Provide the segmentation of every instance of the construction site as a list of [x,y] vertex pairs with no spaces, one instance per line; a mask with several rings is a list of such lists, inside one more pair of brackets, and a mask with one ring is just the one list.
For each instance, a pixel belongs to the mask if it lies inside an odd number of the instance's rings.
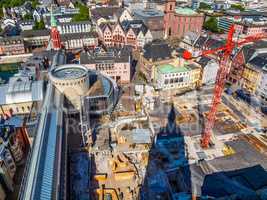
[[[267,138],[265,133],[257,131],[252,120],[258,119],[263,128],[267,126],[266,117],[255,111],[249,106],[226,94],[222,94],[223,100],[216,113],[211,145],[207,148],[201,147],[201,140],[205,119],[208,113],[213,91],[209,86],[200,90],[177,97],[163,99],[158,92],[145,91],[140,95],[134,90],[127,88],[112,115],[102,117],[100,124],[95,131],[95,139],[92,146],[88,147],[91,165],[90,169],[89,190],[93,199],[197,199],[203,196],[212,194],[212,190],[206,184],[206,177],[214,175],[217,179],[222,178],[221,191],[225,187],[223,181],[227,180],[229,185],[236,184],[234,176],[217,177],[217,173],[222,173],[231,171],[248,182],[249,187],[242,182],[235,188],[221,195],[226,199],[233,195],[244,195],[238,192],[243,187],[258,198],[259,196],[266,195],[267,182],[262,181],[260,186],[250,188],[251,184],[257,182],[256,178],[245,179],[250,176],[259,165],[264,173],[267,168]],[[239,115],[246,109],[249,114]],[[240,174],[237,170],[241,170],[245,174]]]
[[[122,92],[117,104],[111,113],[99,116],[99,119],[94,121],[94,127],[88,130],[89,140],[88,145],[83,150],[87,153],[89,162],[85,165],[88,172],[82,170],[76,175],[79,180],[84,176],[88,182],[80,183],[82,185],[87,184],[88,190],[84,195],[89,195],[91,199],[110,199],[114,200],[151,199],[173,200],[188,199],[215,199],[226,200],[231,199],[254,200],[267,200],[267,194],[267,119],[266,115],[236,96],[225,92],[225,86],[229,54],[233,47],[230,31],[230,38],[226,46],[216,49],[223,51],[226,57],[221,63],[221,69],[218,73],[215,85],[204,86],[197,90],[191,91],[178,95],[167,96],[147,85],[135,84],[122,87]],[[83,163],[82,157],[73,158],[74,163]],[[185,57],[190,59],[191,54],[186,52]],[[214,53],[210,49],[202,54]]]

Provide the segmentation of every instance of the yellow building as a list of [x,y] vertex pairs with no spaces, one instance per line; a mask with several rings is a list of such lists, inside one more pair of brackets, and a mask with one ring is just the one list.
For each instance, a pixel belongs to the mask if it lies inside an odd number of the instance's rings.
[[191,69],[190,72],[190,78],[191,88],[193,89],[201,86],[202,80],[201,81],[201,76],[202,70],[201,72],[201,67],[200,65],[196,63],[193,63],[186,66]]
[[242,87],[248,91],[252,93],[255,93],[258,85],[259,85],[260,80],[261,76],[261,72],[255,68],[253,67],[249,64],[247,64],[244,68],[244,70],[242,76]]
[[158,65],[162,65],[167,64],[174,61],[176,59],[175,58],[172,51],[170,46],[166,43],[162,42],[154,42],[148,44],[144,46],[144,50],[138,56],[138,61],[140,69],[140,70],[145,76],[148,82],[153,82],[155,79],[157,67]]

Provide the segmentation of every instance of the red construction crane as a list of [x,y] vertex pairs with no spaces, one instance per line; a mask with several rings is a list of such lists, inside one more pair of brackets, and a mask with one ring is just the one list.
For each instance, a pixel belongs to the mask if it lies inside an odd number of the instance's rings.
[[[204,131],[202,134],[201,144],[202,148],[207,148],[209,147],[211,143],[212,129],[214,127],[215,117],[218,105],[221,101],[221,98],[226,80],[227,75],[230,70],[230,57],[233,52],[234,48],[243,45],[247,43],[256,41],[265,38],[267,38],[267,33],[263,33],[250,36],[244,38],[239,41],[233,41],[233,36],[235,31],[234,29],[234,25],[232,25],[229,30],[226,43],[225,45],[215,49],[201,51],[199,55],[197,57],[216,53],[220,52],[220,65],[216,78],[215,87],[211,107],[207,117],[207,121],[205,123]],[[183,55],[184,59],[188,60],[194,58],[190,52],[189,51],[185,51]]]

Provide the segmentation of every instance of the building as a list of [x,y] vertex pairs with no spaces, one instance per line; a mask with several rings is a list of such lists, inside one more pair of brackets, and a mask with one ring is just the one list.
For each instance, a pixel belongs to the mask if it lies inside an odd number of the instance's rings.
[[51,22],[50,20],[51,29],[50,33],[51,41],[52,48],[55,50],[57,50],[61,49],[62,46],[61,41],[60,34],[57,28],[57,23],[55,18],[52,12],[52,9],[51,11]]
[[50,36],[50,31],[47,29],[43,29],[45,30],[25,30],[21,32],[21,36],[23,39],[25,43],[26,48],[30,51],[34,50],[36,48],[46,48],[49,42]]
[[267,18],[264,19],[259,19],[258,21],[254,20],[250,20],[248,19],[241,22],[239,22],[235,23],[234,27],[235,27],[236,32],[240,34],[242,38],[248,36],[262,33],[266,33],[267,31]]
[[256,94],[262,97],[262,99],[266,100],[266,87],[267,89],[266,82],[266,68],[267,42],[263,40],[259,41],[244,46],[238,51],[233,60],[230,73],[229,72],[228,80],[230,83],[235,84],[249,92]]
[[56,52],[50,51],[43,51],[43,52],[36,54],[35,54],[29,58],[28,58],[26,62],[22,63],[18,73],[22,76],[26,76],[29,77],[30,80],[41,80],[45,75],[46,71],[49,67],[50,66],[49,59],[51,59],[51,55],[52,55]]
[[3,145],[1,143],[0,148],[0,164],[3,163],[3,166],[2,171],[0,167],[0,175],[3,176],[4,176],[4,182],[5,182],[8,189],[13,190],[13,178],[15,174],[16,170],[16,165],[11,153],[9,149]]
[[0,183],[1,187],[3,190],[2,192],[6,194],[10,193],[8,192],[13,192],[14,188],[14,184],[13,179],[16,168],[14,161],[11,155],[9,150],[4,147],[4,145],[0,145]]
[[234,16],[222,16],[224,17],[219,17],[218,23],[218,27],[226,32],[228,31],[231,25],[234,25],[235,30],[238,35],[238,37],[244,37],[256,34],[265,33],[267,32],[267,18],[263,16],[244,16],[238,17]]
[[31,154],[26,164],[28,170],[25,171],[24,178],[19,193],[19,199],[24,200],[47,199],[67,199],[67,188],[68,183],[67,172],[67,155],[68,149],[67,140],[67,136],[65,127],[67,116],[66,112],[63,111],[64,98],[54,86],[49,82],[47,86],[46,94],[42,109],[40,113],[40,119],[36,130],[36,134],[32,149]]
[[86,127],[89,128],[90,122],[90,116],[93,115],[100,115],[110,113],[113,109],[118,99],[118,87],[115,81],[109,77],[102,74],[94,70],[89,70],[90,88],[84,96],[83,95],[82,102],[82,112],[84,116],[83,120],[84,119],[87,119],[82,123],[85,123]]
[[41,7],[37,6],[37,7],[33,12],[33,17],[34,21],[40,22],[43,18],[44,20],[43,15],[49,13],[48,7],[50,6],[43,6]]
[[117,23],[117,22],[121,23],[124,21],[132,20],[133,19],[130,13],[127,9],[119,7],[98,7],[94,9],[93,8],[91,12],[92,14],[92,19],[98,26],[103,23]]
[[91,51],[83,52],[81,53],[80,58],[80,64],[85,65],[88,69],[92,69],[97,71],[112,78],[113,79],[117,82],[122,83],[129,83],[131,79],[132,72],[131,65],[131,49],[129,46],[125,46],[122,48],[108,48],[107,51],[102,51],[96,52],[98,51],[89,52]]
[[143,48],[144,45],[150,42],[152,42],[153,38],[151,31],[148,28],[141,20],[132,20],[130,21],[124,21],[122,24],[123,29],[124,29],[126,37],[125,38],[125,44],[128,45],[132,46],[136,48]]
[[0,55],[13,55],[24,54],[25,52],[25,45],[22,37],[18,36],[12,36],[10,37],[6,37],[0,38]]
[[109,23],[102,23],[98,28],[100,39],[107,46],[122,46],[127,45],[131,46],[135,48],[141,48],[147,43],[152,41],[153,37],[150,31],[144,23],[140,20],[132,20],[130,21],[125,21],[121,23],[117,23],[113,24]]
[[132,12],[133,18],[138,20],[142,20],[146,26],[147,26],[150,31],[152,35],[153,39],[158,39],[163,38],[164,34],[164,15],[163,11],[154,9],[145,8],[142,8],[138,9],[133,9]]
[[203,56],[197,60],[197,62],[201,67],[201,84],[206,85],[214,84],[216,80],[217,74],[219,67],[219,63],[213,59]]
[[82,49],[86,47],[94,47],[98,46],[98,34],[95,32],[83,32],[79,33],[70,33],[62,34],[61,37],[61,41],[63,46],[64,44],[65,49],[69,50],[78,49]]
[[198,33],[201,33],[204,20],[204,15],[196,12],[191,9],[187,8],[179,8],[175,6],[176,1],[170,0],[166,2],[165,8],[164,23],[164,27],[165,37],[175,37],[182,38],[186,33],[190,31]]
[[[206,34],[201,34],[193,32],[188,32],[184,37],[184,38],[179,45],[183,48],[188,50],[194,54],[194,55],[198,56],[199,51],[205,50],[209,50],[218,48],[224,45],[225,45],[225,41],[223,38],[212,36],[214,35]],[[209,57],[216,59],[218,59],[218,53],[214,53],[213,55],[209,55]]]
[[[52,85],[51,81],[48,81],[46,86],[46,91],[42,106],[39,112],[37,129],[35,126],[35,136],[31,151],[26,163],[27,170],[25,170],[23,181],[21,185],[18,198],[22,200],[49,199],[66,199],[68,194],[67,193],[68,178],[67,177],[67,154],[68,150],[66,129],[66,120],[68,116],[68,108],[63,106],[67,106],[67,101],[61,93]],[[64,50],[60,49],[59,51],[52,50],[44,51],[37,55],[41,57],[46,58],[51,62],[51,70],[66,63],[66,55]]]
[[193,10],[197,10],[198,9],[200,5],[200,1],[198,0],[191,0],[191,7]]
[[[262,69],[262,72],[259,84],[257,87],[256,93],[264,100],[267,101],[267,68],[266,64],[264,66]],[[266,63],[266,58],[265,60],[265,64]]]
[[215,0],[213,4],[212,3],[212,8],[214,11],[218,11],[230,9],[231,5],[230,6],[229,2],[220,0]]
[[5,119],[6,120],[1,119],[0,126],[0,144],[5,146],[5,147],[9,149],[16,164],[18,166],[25,162],[28,152],[30,144],[26,126],[25,126],[23,117],[19,116],[12,116]]
[[23,21],[19,22],[20,29],[23,31],[28,30],[32,30],[34,25],[34,21],[32,20],[26,20],[28,21]]
[[[53,15],[56,20],[60,23],[67,23],[72,21],[73,17],[77,14],[79,14],[79,8],[72,8],[64,6],[58,6],[60,7],[53,8]],[[42,14],[41,15],[43,18],[47,27],[48,28],[50,24],[51,20],[51,15],[47,10]]]
[[53,69],[50,73],[49,71],[49,77],[53,84],[68,100],[74,107],[75,109],[80,110],[81,106],[81,97],[84,96],[89,89],[89,80],[88,69],[85,67],[81,65],[75,65],[70,64],[68,65],[63,65]]
[[177,89],[181,90],[195,89],[198,85],[199,87],[200,75],[201,70],[200,66],[195,63],[191,63],[191,64],[187,63],[182,59],[181,58],[176,61],[172,63],[159,65],[156,67],[155,84],[156,88],[162,90],[174,90],[178,92]]
[[90,21],[89,20],[87,21],[71,22],[59,23],[57,24],[57,28],[60,33],[61,34],[78,33],[86,33],[91,32],[91,30],[92,26]]
[[224,17],[219,17],[218,20],[218,28],[224,31],[224,32],[228,32],[230,28],[233,23],[233,20],[231,18],[223,16]]
[[0,115],[4,115],[11,112],[14,114],[28,114],[30,113],[32,109],[36,111],[39,106],[40,102],[42,102],[43,98],[43,81],[30,81],[28,77],[26,78],[20,77],[16,77],[12,79],[11,79],[8,84],[1,85],[0,88]]
[[148,82],[153,82],[155,76],[156,66],[164,64],[168,64],[174,60],[174,57],[173,52],[171,48],[167,43],[159,41],[155,41],[157,42],[152,42],[145,45],[143,50],[144,51],[140,53],[138,61],[139,61],[141,73],[142,72],[146,78]]

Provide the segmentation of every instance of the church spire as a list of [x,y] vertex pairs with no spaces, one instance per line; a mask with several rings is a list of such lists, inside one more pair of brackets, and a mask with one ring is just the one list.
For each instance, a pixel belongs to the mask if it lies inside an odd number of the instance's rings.
[[53,9],[51,5],[50,21],[51,29],[50,35],[53,49],[57,50],[61,49],[62,45],[61,44],[60,34],[58,30],[57,29],[57,23],[55,18],[53,14]]
[[52,27],[56,27],[57,25],[56,19],[55,18],[53,14],[53,8],[51,5],[50,19],[51,28]]

